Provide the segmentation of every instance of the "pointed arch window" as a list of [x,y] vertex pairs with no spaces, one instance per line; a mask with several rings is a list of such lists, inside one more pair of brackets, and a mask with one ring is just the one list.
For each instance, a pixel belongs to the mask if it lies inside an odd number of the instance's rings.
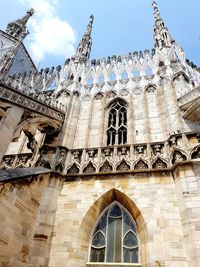
[[98,79],[98,83],[104,83],[105,81],[104,75],[102,74],[101,74]]
[[140,71],[136,69],[133,71],[133,78],[137,78],[140,77]]
[[116,76],[114,72],[111,72],[110,77],[109,75],[110,81],[116,81]]
[[139,242],[136,223],[132,217],[126,209],[121,205],[115,201],[105,210],[100,218],[98,223],[94,230],[92,237],[91,243],[90,254],[90,262],[127,263],[139,263]]
[[124,103],[121,101],[116,101],[111,107],[109,111],[108,118],[107,140],[107,145],[113,145],[118,144],[118,145],[127,143],[127,110]]
[[123,71],[121,75],[121,79],[124,80],[128,79],[128,75],[127,71]]

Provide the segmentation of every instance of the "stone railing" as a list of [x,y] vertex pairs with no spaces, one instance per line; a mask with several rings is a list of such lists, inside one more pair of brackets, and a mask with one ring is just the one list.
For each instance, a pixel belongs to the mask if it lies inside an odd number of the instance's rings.
[[187,106],[187,104],[191,103],[193,100],[198,98],[199,96],[200,98],[200,86],[197,87],[187,93],[183,96],[179,98],[178,103],[179,101],[179,106],[184,109],[184,106]]
[[40,150],[37,161],[31,161],[31,154],[9,155],[5,155],[1,164],[1,168],[20,168],[20,166],[42,166],[67,176],[66,177],[84,175],[97,175],[117,173],[129,173],[146,172],[170,170],[178,164],[183,164],[194,159],[200,159],[200,133],[190,133],[188,134],[178,134],[171,136],[167,141],[154,143],[126,145],[101,147],[81,149],[75,149],[69,150],[65,147],[44,145]]
[[63,121],[65,112],[66,112],[66,107],[60,103],[54,98],[49,96],[47,96],[41,93],[32,92],[32,90],[30,89],[26,91],[20,91],[20,89],[14,89],[4,81],[0,81],[0,99],[11,102],[12,103],[34,111],[37,113],[56,119],[60,121]]
[[[199,134],[190,134],[186,135],[178,134],[172,136],[165,142],[132,145],[114,146],[95,148],[82,149],[70,150],[67,155],[66,166],[64,173],[68,176],[73,175],[97,174],[129,172],[143,172],[164,170],[173,168],[177,163],[182,164],[193,159],[200,158],[200,153]],[[196,139],[196,143],[191,143],[191,138]]]
[[60,148],[47,145],[41,148],[40,157],[36,164],[50,168],[63,174],[69,176],[77,175],[110,173],[121,172],[146,172],[150,171],[170,169],[178,163],[186,162],[192,159],[200,157],[200,148],[199,144],[200,138],[198,133],[192,133],[188,134],[176,134],[171,136],[167,141],[154,143],[113,146],[80,149],[73,149],[69,150],[64,147]]
[[0,165],[0,169],[6,169],[21,168],[30,167],[31,165],[31,163],[32,153],[22,153],[24,154],[20,154],[6,155],[4,156]]

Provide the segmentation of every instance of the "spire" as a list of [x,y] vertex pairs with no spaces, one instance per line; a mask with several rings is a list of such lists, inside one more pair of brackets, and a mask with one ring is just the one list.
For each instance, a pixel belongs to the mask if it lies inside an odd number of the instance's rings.
[[79,44],[77,49],[76,50],[75,55],[71,58],[73,59],[75,63],[83,62],[84,64],[89,59],[91,50],[92,42],[91,34],[92,32],[92,27],[94,19],[94,17],[95,16],[91,15],[89,21],[86,31],[83,36],[82,39]]
[[155,45],[154,43],[155,48],[159,48],[160,50],[165,47],[171,47],[174,41],[171,36],[168,29],[165,25],[164,22],[161,17],[160,14],[156,1],[153,1],[152,5],[154,10],[155,25],[154,26],[154,37]]
[[26,25],[30,17],[34,14],[34,10],[31,8],[27,13],[25,16],[20,19],[10,22],[7,26],[6,32],[16,38],[20,41],[24,39],[29,32],[28,31]]

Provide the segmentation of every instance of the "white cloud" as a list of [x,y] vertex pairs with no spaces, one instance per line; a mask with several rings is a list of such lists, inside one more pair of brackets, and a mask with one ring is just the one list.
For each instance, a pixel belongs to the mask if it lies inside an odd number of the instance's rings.
[[30,41],[30,49],[33,57],[38,63],[42,61],[47,55],[64,56],[66,58],[70,57],[74,52],[75,34],[71,26],[65,21],[60,19],[56,13],[56,8],[59,3],[59,0],[19,0],[23,5],[30,9],[32,7],[35,11],[34,16],[30,19],[28,24],[30,31],[29,39]]

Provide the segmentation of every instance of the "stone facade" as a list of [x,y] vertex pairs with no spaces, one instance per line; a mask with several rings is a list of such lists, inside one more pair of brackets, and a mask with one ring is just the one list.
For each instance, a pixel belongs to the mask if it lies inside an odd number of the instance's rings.
[[[26,23],[33,14],[33,10],[28,11],[26,16],[8,24],[7,32],[0,31],[0,38],[9,46],[2,51],[0,61],[0,217],[0,267],[124,267],[200,267],[200,132],[199,119],[200,71],[195,65],[186,59],[184,51],[174,40],[160,15],[156,1],[153,5],[155,21],[154,30],[154,47],[152,51],[136,52],[123,56],[114,56],[97,60],[89,60],[92,43],[91,37],[94,15],[90,16],[89,23],[74,55],[62,66],[38,71],[22,43],[27,33]],[[114,204],[123,207],[136,224],[136,238],[138,242],[138,260],[126,262],[123,255],[121,262],[91,261],[93,233],[105,211]],[[21,66],[18,61],[19,49],[24,50],[23,57],[28,66]]]

